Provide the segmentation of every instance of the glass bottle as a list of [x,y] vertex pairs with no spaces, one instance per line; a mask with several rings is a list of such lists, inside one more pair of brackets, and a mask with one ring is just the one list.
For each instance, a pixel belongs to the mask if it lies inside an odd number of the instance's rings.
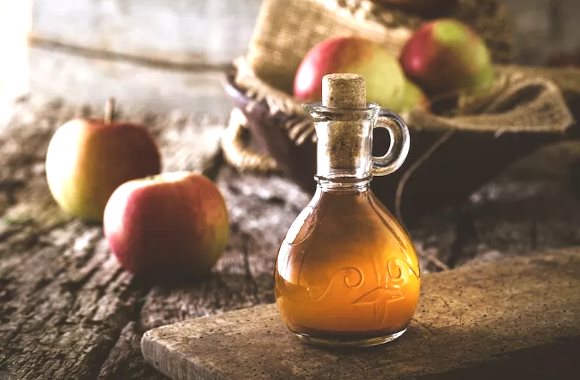
[[[383,111],[375,104],[367,104],[363,77],[352,74],[330,74],[323,78],[323,105],[304,105],[315,123],[317,138],[317,188],[312,200],[293,223],[280,247],[275,269],[275,288],[277,305],[282,318],[292,332],[306,342],[319,345],[360,347],[376,345],[392,341],[404,333],[414,313],[419,298],[420,282],[420,270],[414,246],[405,230],[375,196],[369,186],[372,177],[386,175],[398,169],[405,159],[409,149],[409,135],[407,127],[397,115]],[[372,129],[387,128],[391,138],[391,145],[384,156],[372,157]]]

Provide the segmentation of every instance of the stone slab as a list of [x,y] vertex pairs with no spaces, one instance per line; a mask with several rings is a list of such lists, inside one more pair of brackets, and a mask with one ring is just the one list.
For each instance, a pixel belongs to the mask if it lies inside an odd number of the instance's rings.
[[145,359],[163,373],[175,379],[212,378],[226,379],[243,378],[384,378],[482,378],[514,376],[568,378],[580,368],[580,249],[576,248],[465,266],[459,269],[424,276],[420,306],[406,334],[394,343],[374,348],[342,350],[316,348],[301,343],[286,330],[278,316],[275,305],[259,306],[210,317],[190,320],[150,330],[143,337],[141,345]]

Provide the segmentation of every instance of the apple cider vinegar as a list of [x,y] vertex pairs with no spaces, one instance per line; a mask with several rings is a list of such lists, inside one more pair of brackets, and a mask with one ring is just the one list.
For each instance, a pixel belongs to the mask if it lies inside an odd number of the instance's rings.
[[[361,77],[351,74],[332,74],[325,77],[323,83],[323,106],[306,106],[315,121],[318,140],[317,191],[310,203],[296,219],[283,241],[277,259],[275,276],[276,298],[280,314],[290,330],[308,343],[333,346],[369,346],[388,342],[403,334],[413,315],[419,298],[420,282],[420,270],[415,250],[406,232],[374,195],[369,185],[373,175],[383,175],[393,172],[402,164],[408,151],[408,132],[403,122],[394,113],[379,117],[380,107],[373,105],[367,106],[364,95],[364,82]],[[372,128],[381,126],[389,130],[392,142],[388,153],[381,157],[371,157]]]

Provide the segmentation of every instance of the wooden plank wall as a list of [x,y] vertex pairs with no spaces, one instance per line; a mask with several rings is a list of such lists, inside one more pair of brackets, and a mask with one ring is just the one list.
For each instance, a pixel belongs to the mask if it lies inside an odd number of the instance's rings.
[[27,35],[31,27],[32,19],[31,14],[32,4],[32,0],[20,0],[17,2],[12,2],[5,0],[0,0],[0,46],[2,46],[2,57],[0,60],[0,129],[10,117],[13,98],[19,96],[28,91],[28,65]]
[[[261,0],[74,0],[34,0],[33,15],[31,61],[31,90],[45,94],[63,96],[69,100],[98,104],[111,94],[118,97],[123,104],[159,110],[176,107],[192,112],[208,112],[225,117],[232,104],[223,92],[221,83],[223,71],[234,57],[244,53],[250,38]],[[580,29],[576,26],[580,13],[580,0],[506,0],[513,11],[517,62],[529,64],[543,64],[550,55],[562,51],[574,51],[580,47]]]
[[37,38],[62,44],[149,60],[186,65],[213,66],[222,66],[227,64],[236,56],[244,51],[253,30],[253,26],[261,0],[103,0],[99,1],[91,0],[36,0],[33,17],[34,21],[33,35]]
[[62,96],[70,100],[99,104],[111,95],[117,97],[122,104],[162,111],[175,106],[189,112],[205,112],[224,117],[232,105],[222,90],[223,72],[236,56],[243,54],[250,38],[261,0],[100,0],[35,0],[31,38],[31,90],[51,95]]

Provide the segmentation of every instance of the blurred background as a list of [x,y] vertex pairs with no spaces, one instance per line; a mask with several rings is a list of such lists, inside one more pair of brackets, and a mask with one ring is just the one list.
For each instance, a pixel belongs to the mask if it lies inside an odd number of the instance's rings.
[[[0,66],[0,96],[5,114],[7,100],[27,92],[60,97],[68,102],[100,105],[109,96],[115,96],[123,105],[141,107],[161,112],[171,108],[180,108],[187,112],[204,112],[225,118],[232,105],[222,89],[223,73],[235,58],[246,51],[260,6],[261,0],[74,0],[0,0],[0,40],[3,50]],[[577,25],[580,14],[580,2],[576,0],[506,0],[514,33],[514,62],[530,65],[568,65],[580,62],[580,29]]]

